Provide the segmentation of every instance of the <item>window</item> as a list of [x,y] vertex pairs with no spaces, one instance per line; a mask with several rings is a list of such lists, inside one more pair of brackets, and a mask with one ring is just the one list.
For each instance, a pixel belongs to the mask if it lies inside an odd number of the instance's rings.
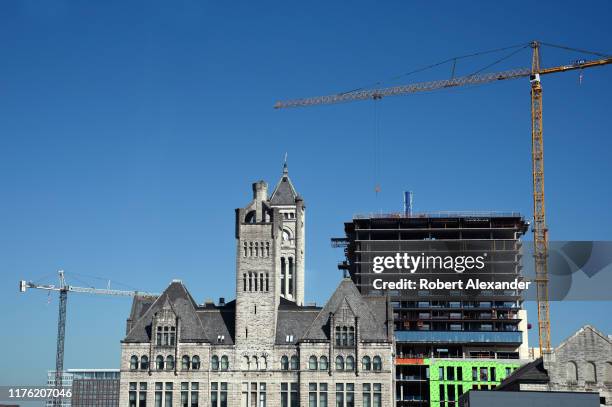
[[319,359],[319,369],[323,371],[328,370],[329,365],[328,362],[328,358],[325,356],[321,356]]
[[176,333],[176,329],[173,325],[171,328],[170,326],[170,346],[174,346],[175,344]]
[[346,370],[351,371],[355,369],[355,364],[354,357],[352,356],[347,356],[346,361]]
[[445,400],[446,400],[445,391],[445,386],[441,384],[439,386],[439,398],[441,402]]
[[138,368],[138,357],[134,355],[132,355],[130,361],[130,370],[137,370]]
[[199,356],[195,355],[192,358],[192,364],[191,368],[194,370],[196,370],[200,369],[200,360]]
[[363,390],[362,403],[363,407],[382,407],[382,401],[381,384],[379,383],[369,384],[371,383],[363,383]]
[[[313,355],[314,356],[310,356],[309,361],[309,370],[317,370],[317,357]],[[316,406],[316,403],[315,404]]]
[[181,385],[181,392],[180,397],[181,403],[181,407],[189,407],[189,391],[188,393],[189,387],[189,383],[187,382],[182,382]]
[[354,346],[355,344],[355,328],[351,326],[350,328],[349,326],[348,341],[348,345],[350,346]]
[[155,407],[162,407],[162,397],[163,383],[161,382],[156,382],[155,385]]
[[344,359],[342,356],[338,355],[336,358],[336,370],[344,370]]
[[346,407],[355,407],[355,406],[354,383],[347,383],[345,387],[346,387]]
[[319,386],[319,407],[328,407],[328,384],[326,383],[320,383]]
[[378,371],[382,370],[382,361],[380,356],[374,356],[373,361],[373,370]]
[[137,387],[137,383],[135,382],[130,382],[129,385],[129,407],[136,407],[137,401],[137,393],[136,391]]
[[462,380],[463,380],[462,368],[463,367],[459,366],[457,368],[457,380],[461,381]]
[[369,356],[364,356],[362,359],[362,370],[367,371],[371,370],[371,360]]
[[496,369],[495,367],[491,367],[490,374],[490,381],[496,381]]
[[174,359],[175,358],[171,355],[168,355],[166,359],[166,369],[169,370],[173,370],[175,366]]
[[486,367],[481,367],[480,370],[480,381],[488,381],[488,368]]
[[229,367],[229,363],[228,358],[226,355],[223,355],[221,358],[221,370],[223,371],[227,371]]
[[336,346],[341,346],[341,328],[340,326],[336,326],[335,333],[335,338]]
[[162,344],[162,329],[159,325],[157,328],[156,339],[156,344],[157,346],[161,346]]
[[198,407],[199,401],[199,383],[195,382],[191,382],[191,407]]
[[163,356],[159,355],[156,358],[156,369],[159,370],[163,370],[164,368],[164,360]]
[[211,396],[210,394],[211,407],[228,407],[227,393],[228,395],[228,382],[211,382]]
[[280,407],[289,407],[289,394],[288,383],[283,382],[282,384],[281,382],[281,403]]
[[288,370],[289,368],[289,360],[287,356],[285,355],[284,354],[281,358],[281,370]]
[[173,396],[172,398],[173,383],[171,382],[166,382],[165,385],[165,398],[164,402],[165,406],[172,406],[172,402]]
[[317,407],[317,383],[309,383],[309,387],[308,404],[309,407]]
[[217,355],[213,355],[211,359],[211,369],[214,370],[219,370],[219,359]]
[[291,370],[298,370],[299,368],[299,363],[298,358],[296,355],[292,355],[294,356],[291,356],[290,365],[291,363]]
[[447,375],[446,380],[455,380],[454,371],[454,367],[450,366],[447,366],[446,371]]
[[190,357],[186,355],[184,355],[181,360],[181,369],[184,370],[188,370],[190,366]]
[[348,344],[348,329],[345,325],[343,328],[342,326],[342,344],[343,346],[347,346]]
[[149,361],[147,356],[145,355],[144,354],[141,358],[141,360],[140,364],[141,370],[147,370],[149,367]]
[[578,371],[576,363],[572,361],[571,361],[567,363],[566,370],[567,379],[568,381],[577,382],[578,380]]
[[336,407],[344,407],[344,384],[342,383],[337,383],[336,386]]
[[371,385],[368,383],[364,383],[362,387],[363,388],[362,395],[363,407],[370,407],[372,406],[372,402]]

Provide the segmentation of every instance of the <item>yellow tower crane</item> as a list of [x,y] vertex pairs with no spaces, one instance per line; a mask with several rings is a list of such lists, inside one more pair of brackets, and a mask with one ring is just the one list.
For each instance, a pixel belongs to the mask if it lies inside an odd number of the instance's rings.
[[581,60],[571,64],[545,68],[540,68],[540,42],[534,41],[529,44],[532,49],[532,68],[522,68],[495,73],[477,74],[443,80],[417,83],[390,87],[359,90],[338,94],[281,101],[274,104],[275,109],[331,104],[361,100],[376,100],[386,97],[471,85],[481,84],[504,80],[529,77],[531,85],[532,146],[533,218],[535,277],[537,293],[539,346],[542,354],[551,350],[547,260],[548,256],[548,229],[546,225],[544,189],[544,170],[542,112],[542,88],[539,76],[549,74],[589,68],[611,64],[612,57],[605,57],[594,60]]

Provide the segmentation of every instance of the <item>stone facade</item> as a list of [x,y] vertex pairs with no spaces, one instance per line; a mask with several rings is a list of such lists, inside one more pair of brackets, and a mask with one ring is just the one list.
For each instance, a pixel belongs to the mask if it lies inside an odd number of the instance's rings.
[[556,347],[550,355],[544,357],[544,366],[548,373],[549,379],[548,388],[553,391],[577,391],[598,392],[605,401],[605,405],[612,405],[612,342],[609,337],[600,332],[591,326],[586,325],[569,338]]
[[328,406],[390,406],[394,404],[393,324],[390,303],[386,297],[363,298],[350,279],[343,279],[324,307],[304,306],[305,205],[292,184],[285,164],[281,179],[269,198],[266,183],[262,181],[253,184],[253,199],[247,206],[236,210],[236,301],[197,304],[181,281],[174,280],[158,298],[134,298],[122,346],[120,394],[120,406],[145,406],[255,406],[259,407]]

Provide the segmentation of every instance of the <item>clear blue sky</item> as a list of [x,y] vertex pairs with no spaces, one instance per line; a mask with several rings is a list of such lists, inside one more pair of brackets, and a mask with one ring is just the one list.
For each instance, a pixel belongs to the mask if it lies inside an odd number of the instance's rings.
[[[577,2],[443,2],[431,8],[426,2],[317,2],[17,1],[0,1],[0,254],[3,363],[0,384],[41,382],[54,363],[57,297],[34,291],[19,296],[16,281],[52,274],[57,270],[111,279],[142,290],[161,291],[173,277],[183,279],[196,299],[234,297],[234,208],[249,202],[251,182],[263,178],[274,184],[280,175],[283,153],[288,152],[291,178],[307,202],[307,298],[320,303],[326,299],[341,276],[335,268],[343,253],[330,247],[329,238],[342,235],[343,223],[358,212],[400,210],[402,190],[415,190],[415,210],[517,210],[531,217],[530,126],[529,85],[527,80],[387,99],[379,103],[379,152],[375,153],[374,103],[368,102],[283,111],[271,109],[276,99],[338,92],[373,83],[456,55],[537,40],[612,53],[611,3],[607,1]],[[547,211],[551,240],[612,240],[610,134],[612,67],[585,70],[582,86],[576,72],[543,78]],[[120,344],[130,306],[129,299],[74,294],[69,298],[65,366],[74,368],[119,366]],[[556,344],[586,322],[611,333],[610,303],[571,303],[552,306],[553,339]],[[449,65],[385,84],[445,78],[451,73]],[[567,63],[584,56],[546,48],[543,65]],[[457,74],[470,74],[503,54],[458,63]],[[491,70],[529,66],[529,50],[524,50]],[[85,283],[104,286],[104,280],[81,278]],[[379,182],[383,191],[375,196],[374,183]],[[531,321],[535,323],[535,308],[530,304]]]

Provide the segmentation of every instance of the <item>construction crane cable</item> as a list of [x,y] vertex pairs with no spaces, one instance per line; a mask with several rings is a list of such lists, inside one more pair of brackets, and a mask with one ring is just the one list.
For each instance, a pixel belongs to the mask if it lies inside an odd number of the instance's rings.
[[580,53],[584,53],[602,57],[608,57],[612,54],[606,54],[598,52],[592,51],[576,48],[560,45],[553,44],[544,42],[540,42],[541,45],[557,48]]
[[467,76],[469,77],[474,76],[498,64],[504,61],[517,54],[517,53],[530,46],[531,45],[527,44],[519,49],[514,51],[507,55],[491,63],[480,69],[469,75]]
[[413,74],[421,72],[452,62],[456,65],[458,60],[500,52],[516,48],[524,48],[530,45],[528,44],[522,43],[515,45],[493,49],[452,57],[439,62],[435,63],[404,73],[396,75],[382,81],[378,81],[374,83],[350,90],[344,92],[340,92],[339,95],[355,92],[377,86],[384,82],[388,82],[397,80]]

